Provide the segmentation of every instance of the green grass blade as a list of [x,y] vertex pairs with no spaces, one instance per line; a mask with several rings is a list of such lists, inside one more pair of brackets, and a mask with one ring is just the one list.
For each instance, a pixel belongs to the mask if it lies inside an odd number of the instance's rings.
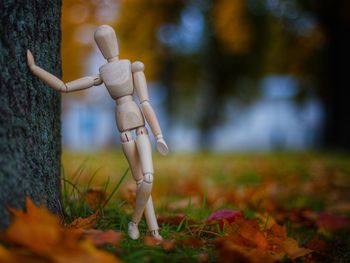
[[128,167],[122,176],[117,184],[113,189],[111,193],[109,195],[106,201],[103,206],[104,208],[107,205],[115,193],[117,191],[124,180],[129,171],[129,169]]

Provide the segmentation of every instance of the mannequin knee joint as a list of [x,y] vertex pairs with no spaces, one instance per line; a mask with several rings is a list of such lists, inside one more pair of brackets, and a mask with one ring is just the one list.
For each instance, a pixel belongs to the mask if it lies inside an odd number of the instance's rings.
[[153,181],[153,175],[149,173],[148,173],[144,175],[144,182],[151,184]]

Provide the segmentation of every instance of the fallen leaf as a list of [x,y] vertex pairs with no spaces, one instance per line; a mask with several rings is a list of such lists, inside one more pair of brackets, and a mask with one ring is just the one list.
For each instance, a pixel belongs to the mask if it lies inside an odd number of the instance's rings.
[[305,246],[307,248],[316,251],[324,251],[328,249],[329,247],[329,245],[323,240],[317,237],[313,237],[310,241],[309,240]]
[[97,246],[105,244],[111,244],[117,246],[120,242],[124,235],[122,232],[117,232],[110,229],[106,231],[99,230],[95,229],[86,229],[88,230],[84,230],[84,234],[92,240],[93,244]]
[[14,216],[11,225],[5,231],[3,235],[5,241],[18,245],[26,247],[35,252],[50,252],[53,246],[59,242],[62,234],[62,230],[60,226],[60,222],[59,218],[52,214],[44,207],[40,208],[36,207],[32,201],[28,197],[26,200],[26,212],[21,211],[11,208],[10,211]]
[[240,227],[238,230],[238,234],[255,245],[255,246],[259,248],[266,249],[268,248],[268,243],[266,238],[262,231],[259,228],[259,226],[257,222],[252,220],[246,220]]
[[25,212],[14,209],[10,209],[14,216],[12,222],[6,231],[0,234],[0,238],[4,241],[5,247],[0,246],[0,262],[26,262],[30,263],[34,262],[75,263],[92,263],[96,262],[105,263],[113,263],[120,262],[116,257],[102,250],[97,249],[89,238],[84,237],[82,229],[72,229],[64,228],[60,223],[59,218],[52,214],[44,207],[36,207],[31,200],[27,198],[26,203],[27,208]]
[[282,245],[287,254],[290,259],[294,260],[297,258],[305,256],[313,252],[313,250],[301,247],[300,248],[298,243],[295,239],[291,238],[288,237],[285,241],[282,242]]
[[281,240],[286,240],[287,236],[287,235],[286,227],[285,226],[281,226],[277,224],[275,224],[270,228],[269,233],[270,231],[270,237],[272,234],[272,236]]
[[181,223],[186,217],[186,215],[182,213],[178,213],[180,214],[177,214],[169,216],[157,216],[157,220],[159,224],[163,224],[166,223],[176,225]]
[[85,200],[90,208],[93,210],[98,209],[96,208],[102,207],[104,206],[108,197],[108,193],[103,190],[104,189],[96,188],[92,188],[88,190],[87,191],[85,194]]
[[154,238],[155,237],[149,236],[145,236],[143,240],[144,244],[148,246],[156,246],[160,245],[162,241],[159,240]]
[[271,256],[270,256],[268,252],[260,249],[259,250],[255,249],[248,249],[244,247],[237,244],[236,241],[229,236],[225,236],[227,237],[222,237],[215,240],[214,243],[219,251],[218,262],[245,262],[249,263],[254,262],[259,263],[257,262],[271,263],[277,261]]
[[167,251],[170,251],[174,249],[176,245],[176,241],[174,240],[163,240],[161,244],[162,248]]
[[221,230],[224,226],[225,222],[232,223],[239,219],[243,218],[243,214],[241,211],[237,211],[228,209],[221,209],[223,210],[216,211],[209,215],[206,221],[208,223],[210,223],[214,221],[218,222],[221,228]]
[[153,238],[155,237],[150,236],[146,236],[143,241],[144,241],[144,244],[148,246],[161,246],[164,250],[169,251],[173,250],[174,249],[176,245],[176,241],[174,240],[166,240],[168,239],[160,240]]
[[194,248],[198,248],[204,246],[206,243],[206,241],[202,239],[196,238],[192,237],[194,238],[190,238],[176,241],[178,242],[176,243],[179,244],[190,247]]
[[69,228],[73,228],[77,229],[81,228],[86,229],[93,228],[95,225],[97,221],[97,217],[99,213],[99,211],[96,211],[95,213],[86,218],[82,218],[80,217],[76,219],[71,223],[68,225],[66,226]]
[[321,212],[323,213],[319,213],[318,216],[316,223],[318,227],[324,229],[328,231],[336,231],[342,229],[349,228],[349,222],[347,218],[343,216],[339,215],[329,214],[330,213]]
[[230,257],[237,261],[250,262],[271,262],[282,261],[286,254],[291,260],[305,256],[313,252],[311,249],[300,247],[297,241],[294,239],[287,237],[286,227],[275,224],[269,229],[262,230],[263,226],[260,226],[258,220],[251,220],[241,219],[229,225],[226,232],[226,236],[218,238],[213,241],[218,248],[220,253],[226,254]]
[[199,254],[197,258],[198,262],[202,263],[207,262],[209,262],[209,257],[208,253],[202,253],[200,254]]

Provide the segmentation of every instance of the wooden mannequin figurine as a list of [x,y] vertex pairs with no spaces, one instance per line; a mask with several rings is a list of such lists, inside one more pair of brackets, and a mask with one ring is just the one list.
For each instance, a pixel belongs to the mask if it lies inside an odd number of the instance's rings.
[[[134,179],[137,185],[136,204],[131,221],[128,225],[128,234],[133,239],[139,239],[139,234],[138,225],[144,212],[148,227],[152,235],[157,239],[161,240],[162,238],[158,232],[158,226],[154,210],[151,194],[153,178],[153,169],[151,145],[147,129],[145,127],[145,119],[151,128],[152,132],[156,139],[157,143],[157,150],[163,155],[168,154],[168,147],[163,138],[161,129],[154,111],[149,101],[148,92],[144,72],[144,66],[142,62],[135,62],[131,64],[129,60],[119,60],[119,56],[118,44],[115,32],[113,28],[107,25],[101,25],[95,32],[94,37],[97,44],[104,57],[107,59],[107,63],[103,65],[99,69],[99,74],[78,79],[71,82],[65,83],[53,75],[36,65],[33,57],[29,49],[27,52],[27,59],[28,65],[32,73],[53,89],[62,92],[71,92],[89,88],[104,83],[109,92],[110,96],[116,101],[116,123],[120,134],[123,151],[128,161]],[[134,101],[133,94],[137,94],[141,105],[142,111]],[[131,131],[136,130],[136,140],[134,140]]]

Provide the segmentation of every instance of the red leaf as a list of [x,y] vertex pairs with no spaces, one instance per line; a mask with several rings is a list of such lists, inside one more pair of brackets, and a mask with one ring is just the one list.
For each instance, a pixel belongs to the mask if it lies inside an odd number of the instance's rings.
[[221,227],[222,229],[225,221],[229,223],[232,223],[239,219],[243,218],[243,213],[240,211],[233,210],[227,209],[224,209],[214,212],[208,216],[207,223],[214,222],[212,221],[217,221]]
[[334,231],[342,229],[350,227],[349,226],[349,222],[347,218],[343,216],[326,213],[320,213],[318,216],[316,223],[319,228],[323,228],[329,231]]

